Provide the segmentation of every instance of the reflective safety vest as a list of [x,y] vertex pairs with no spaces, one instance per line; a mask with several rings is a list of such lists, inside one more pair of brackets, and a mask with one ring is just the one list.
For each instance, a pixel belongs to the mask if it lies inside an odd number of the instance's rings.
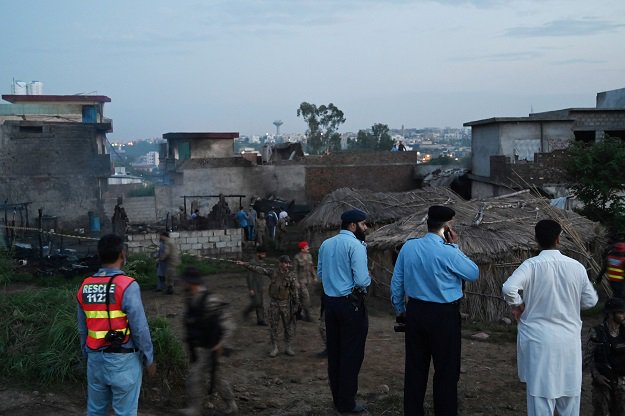
[[[130,337],[130,331],[126,314],[121,310],[123,297],[128,286],[136,280],[123,274],[114,276],[92,276],[85,279],[78,291],[77,296],[78,301],[86,317],[87,334],[86,343],[87,347],[93,350],[98,350],[109,346],[112,344],[104,339],[109,330],[122,331],[125,335],[123,344],[127,343]],[[109,289],[109,310],[107,314],[106,297],[106,290],[109,283],[114,278]]]
[[625,272],[624,267],[625,257],[617,256],[612,254],[607,257],[607,275],[609,281],[620,282],[624,280],[625,276]]

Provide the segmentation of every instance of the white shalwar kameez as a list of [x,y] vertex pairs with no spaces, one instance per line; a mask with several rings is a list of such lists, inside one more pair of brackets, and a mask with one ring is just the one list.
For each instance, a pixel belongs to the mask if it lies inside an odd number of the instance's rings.
[[581,393],[582,376],[581,321],[580,310],[593,307],[598,301],[597,293],[589,280],[584,266],[576,260],[563,255],[557,250],[543,250],[539,255],[523,262],[505,282],[502,289],[503,296],[510,306],[526,305],[520,318],[518,327],[517,350],[518,374],[521,382],[526,383],[528,399],[528,415],[541,415],[552,414],[555,406],[561,416],[569,416],[579,415],[579,397]]

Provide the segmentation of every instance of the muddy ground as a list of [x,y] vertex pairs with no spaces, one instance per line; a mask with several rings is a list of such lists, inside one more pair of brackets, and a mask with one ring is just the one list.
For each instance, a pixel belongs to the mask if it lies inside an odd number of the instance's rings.
[[[211,275],[207,285],[230,303],[230,309],[238,326],[232,342],[234,353],[224,359],[221,368],[226,379],[232,384],[240,410],[239,415],[334,415],[326,374],[326,361],[315,356],[323,349],[318,330],[318,322],[298,322],[295,344],[296,356],[291,358],[282,353],[275,358],[269,358],[269,328],[256,326],[255,318],[244,322],[241,312],[248,301],[245,279],[245,272]],[[461,415],[525,415],[525,389],[516,376],[516,359],[513,329],[504,325],[485,325],[482,329],[479,324],[466,322],[463,331],[462,372],[459,387]],[[365,357],[359,380],[359,396],[369,404],[369,415],[389,416],[402,414],[404,345],[403,335],[393,332],[393,318],[390,307],[384,299],[370,302],[370,324]],[[74,387],[66,389],[61,386],[31,390],[0,384],[0,415],[31,416],[85,415],[85,391]],[[160,315],[168,317],[179,334],[183,299],[180,291],[170,296],[155,292],[148,288],[142,288],[147,313],[151,316]],[[141,398],[139,415],[173,415],[183,399],[174,404],[154,399],[153,390],[149,400]],[[582,415],[591,414],[589,375],[585,373],[582,406]],[[218,397],[211,397],[205,404],[205,415],[219,415],[224,404]],[[470,337],[481,329],[491,335],[488,340],[481,342]],[[431,389],[426,397],[427,405],[431,408]],[[584,324],[595,324],[597,317]]]

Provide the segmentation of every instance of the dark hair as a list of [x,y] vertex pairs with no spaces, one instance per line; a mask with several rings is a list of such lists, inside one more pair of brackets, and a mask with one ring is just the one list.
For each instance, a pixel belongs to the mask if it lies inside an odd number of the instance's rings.
[[100,261],[104,264],[109,264],[113,263],[117,260],[124,249],[124,243],[123,238],[114,234],[108,234],[103,236],[102,236],[98,242],[97,248]]
[[556,240],[561,233],[562,229],[559,223],[553,220],[549,219],[545,219],[538,222],[535,226],[535,237],[538,243],[541,248],[546,249],[551,248],[555,246]]
[[161,232],[160,235],[165,237],[169,237],[169,233],[167,232]]
[[347,230],[349,229],[349,225],[353,222],[342,222],[341,225],[341,230]]
[[447,222],[448,221],[444,221],[436,220],[428,218],[427,223],[428,231],[439,231]]
[[267,251],[265,247],[263,246],[259,246],[256,248],[256,252],[259,253],[266,253]]

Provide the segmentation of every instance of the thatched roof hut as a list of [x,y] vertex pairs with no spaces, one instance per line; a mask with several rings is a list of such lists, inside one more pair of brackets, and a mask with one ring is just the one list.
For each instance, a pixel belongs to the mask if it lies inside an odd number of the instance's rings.
[[[456,212],[454,229],[459,233],[461,250],[477,263],[480,269],[480,277],[476,283],[466,283],[463,308],[472,318],[484,320],[496,320],[509,315],[509,309],[501,297],[501,286],[520,263],[538,252],[534,237],[534,225],[540,219],[551,218],[561,222],[564,230],[561,240],[561,252],[578,260],[589,269],[595,269],[600,264],[605,242],[605,230],[597,224],[575,213],[551,207],[546,199],[523,192],[484,200],[465,201],[458,197],[449,197],[445,205],[452,207]],[[382,226],[367,237],[369,259],[375,281],[373,292],[381,296],[387,296],[394,263],[398,250],[407,239],[421,236],[427,233],[426,216],[429,205],[440,204],[440,197],[436,200],[430,200],[422,206],[412,208],[412,212],[396,222]],[[451,191],[447,191],[442,198],[447,198]]]
[[312,247],[319,247],[322,241],[338,232],[341,224],[340,218],[342,213],[347,210],[356,208],[365,211],[369,216],[368,222],[373,229],[413,215],[417,211],[425,209],[434,204],[448,204],[462,198],[446,187],[430,187],[408,192],[374,192],[364,189],[340,188],[325,196],[321,203],[300,222],[300,226],[307,230],[308,239]]

